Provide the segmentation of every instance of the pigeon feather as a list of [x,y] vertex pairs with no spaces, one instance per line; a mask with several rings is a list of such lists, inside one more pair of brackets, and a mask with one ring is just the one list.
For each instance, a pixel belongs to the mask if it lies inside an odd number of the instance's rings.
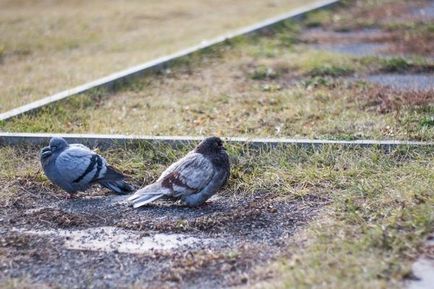
[[158,199],[164,197],[170,197],[176,199],[180,199],[189,206],[197,206],[203,203],[223,186],[227,181],[229,174],[229,159],[225,151],[219,138],[212,137],[205,140],[194,150],[190,152],[184,157],[167,168],[155,182],[135,192],[128,200],[135,208],[145,205]]
[[49,180],[71,194],[80,191],[84,191],[89,188],[92,184],[97,183],[119,194],[130,192],[134,189],[123,180],[127,177],[112,167],[108,165],[106,160],[102,157],[82,144],[69,144],[62,138],[51,138],[49,147],[44,147],[41,151],[41,163],[44,171]]

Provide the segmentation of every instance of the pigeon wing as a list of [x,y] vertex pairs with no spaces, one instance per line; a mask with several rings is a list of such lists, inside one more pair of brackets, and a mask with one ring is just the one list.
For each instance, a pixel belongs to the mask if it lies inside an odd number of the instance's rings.
[[214,168],[211,162],[201,154],[197,153],[189,153],[187,156],[170,166],[162,175],[159,179],[163,187],[170,189],[172,196],[179,197],[196,193],[200,191],[207,186],[207,185],[212,179],[214,175]]
[[76,143],[78,144],[69,144],[69,147],[75,148],[79,148],[93,152],[92,151],[92,150],[86,146],[82,144]]
[[69,183],[90,183],[96,180],[106,172],[106,161],[101,157],[87,148],[77,147],[79,146],[73,146],[62,152],[57,158],[55,164],[58,171],[61,172],[62,178]]

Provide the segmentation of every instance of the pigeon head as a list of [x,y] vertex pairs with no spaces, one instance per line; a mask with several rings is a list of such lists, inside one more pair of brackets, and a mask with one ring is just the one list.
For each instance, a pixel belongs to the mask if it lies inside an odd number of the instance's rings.
[[68,144],[65,139],[64,139],[60,137],[52,137],[50,141],[49,146],[52,152],[61,151],[67,147],[68,145]]
[[203,154],[219,153],[221,151],[226,149],[223,146],[223,142],[220,138],[216,137],[209,137],[205,139],[195,148],[196,153],[197,152]]

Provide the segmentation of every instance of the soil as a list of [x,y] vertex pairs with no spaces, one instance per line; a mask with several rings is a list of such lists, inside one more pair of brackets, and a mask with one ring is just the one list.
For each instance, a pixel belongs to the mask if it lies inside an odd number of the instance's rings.
[[[7,202],[0,201],[0,283],[11,278],[28,279],[34,284],[53,287],[82,288],[128,288],[135,287],[158,288],[220,288],[254,283],[272,277],[277,274],[264,266],[277,258],[291,254],[287,245],[294,242],[294,234],[303,228],[327,204],[328,200],[309,195],[302,198],[296,198],[265,192],[229,194],[223,192],[204,206],[194,209],[164,200],[136,211],[123,203],[124,197],[108,195],[101,191],[96,190],[73,199],[66,199],[64,195],[52,188],[48,190],[35,180],[17,179],[18,192]],[[351,51],[360,56],[370,54],[389,53],[393,51],[416,52],[428,57],[432,57],[432,51],[417,50],[413,47],[397,41],[394,33],[374,28],[363,30],[357,27],[348,27],[346,32],[332,31],[337,27],[323,27],[305,32],[302,41],[312,46],[323,47],[340,52]],[[396,15],[416,17],[414,7],[400,5],[394,11],[402,11]],[[129,251],[119,244],[119,237],[131,247],[152,240],[151,248],[136,247]],[[422,75],[424,87],[432,82],[432,70]],[[157,236],[176,240],[162,245],[156,240]],[[386,18],[380,12],[373,10],[367,17]],[[70,243],[83,234],[78,240],[89,244],[75,246]],[[398,82],[400,74],[394,73],[391,82]],[[383,75],[380,84],[387,86],[386,79]],[[419,79],[412,75],[409,84]]]
[[[358,57],[365,56],[406,56],[419,55],[433,59],[434,55],[432,49],[434,40],[429,33],[422,33],[414,28],[409,30],[405,30],[393,28],[394,25],[400,24],[411,23],[415,26],[422,23],[430,23],[433,17],[434,5],[432,1],[413,1],[417,3],[392,3],[378,7],[364,10],[356,7],[358,6],[344,8],[341,12],[342,15],[354,15],[354,17],[348,19],[340,22],[338,21],[322,25],[317,27],[305,29],[302,34],[300,41],[311,45],[317,49],[336,53],[340,53]],[[362,25],[353,19],[367,21],[370,25],[366,24]]]
[[389,74],[376,74],[368,76],[365,80],[372,83],[393,88],[398,90],[423,91],[432,91],[434,87],[433,88],[434,78],[434,74]]
[[[422,104],[427,105],[432,104],[433,100],[434,78],[432,60],[434,56],[432,48],[434,39],[426,34],[413,31],[408,35],[402,31],[391,28],[385,28],[389,25],[399,23],[430,23],[433,16],[434,3],[430,1],[417,1],[417,3],[391,3],[372,9],[363,10],[354,6],[344,8],[340,14],[353,14],[355,19],[375,19],[375,25],[365,26],[351,25],[345,21],[341,23],[326,23],[318,27],[306,28],[301,34],[300,41],[309,47],[315,49],[355,57],[375,56],[385,59],[403,59],[416,55],[425,59],[431,64],[419,65],[413,65],[411,61],[401,67],[395,66],[372,69],[366,73],[357,73],[353,76],[347,77],[346,80],[368,82],[374,86],[364,99],[372,99],[372,95],[377,95],[374,102],[379,104],[376,109],[380,112],[388,112],[399,109],[403,105],[410,105],[414,107]],[[402,101],[395,102],[398,97]],[[395,95],[391,97],[385,95]]]
[[[256,282],[273,276],[273,272],[255,271],[255,267],[266,264],[275,258],[292,254],[286,249],[294,233],[314,217],[327,200],[309,196],[302,199],[295,199],[262,192],[247,196],[243,194],[227,196],[224,192],[200,208],[193,209],[165,200],[139,210],[132,209],[123,202],[125,196],[91,196],[83,195],[73,199],[66,199],[63,195],[36,191],[31,181],[20,191],[13,200],[3,205],[0,214],[0,281],[12,278],[29,278],[33,282],[48,286],[74,288],[121,288],[134,286],[152,288],[220,288]],[[142,250],[138,246],[131,252],[124,250],[132,237],[138,245],[144,245],[145,240],[159,236],[175,236],[161,247],[158,243]],[[70,246],[73,238],[79,239],[80,246]],[[129,236],[121,238],[123,244],[117,244],[119,235]]]

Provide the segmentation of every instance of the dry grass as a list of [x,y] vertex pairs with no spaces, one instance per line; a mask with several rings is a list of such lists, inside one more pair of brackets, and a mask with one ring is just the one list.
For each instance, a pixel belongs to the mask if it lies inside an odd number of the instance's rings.
[[[428,188],[433,186],[432,157],[418,151],[415,155],[416,159],[406,157],[414,153],[408,154],[401,150],[402,155],[393,153],[396,157],[406,159],[402,166],[387,157],[372,154],[370,160],[362,159],[353,176],[342,183],[342,187],[335,192],[334,200],[328,211],[316,221],[312,222],[309,229],[303,232],[300,237],[304,242],[303,248],[291,246],[291,251],[296,252],[290,259],[281,263],[281,271],[284,277],[277,280],[281,282],[269,287],[278,288],[403,288],[405,278],[411,278],[411,263],[418,257],[423,240],[432,229],[434,218],[432,210],[434,195]],[[424,166],[420,167],[413,162],[417,159]],[[356,168],[350,165],[350,171]],[[382,166],[379,170],[373,168]],[[352,162],[350,156],[347,161]]]
[[[204,54],[185,59],[169,69],[129,84],[112,94],[102,91],[97,91],[45,109],[33,116],[26,116],[2,124],[2,129],[20,131],[121,133],[274,136],[345,138],[391,138],[431,140],[434,136],[433,101],[431,92],[396,91],[344,80],[343,76],[384,70],[398,72],[407,69],[410,62],[416,70],[425,66],[403,59],[354,59],[340,55],[309,50],[303,45],[296,45],[298,26],[287,24],[271,35],[231,43]],[[323,213],[302,232],[297,240],[290,239],[288,251],[274,266],[257,268],[259,273],[273,271],[278,282],[261,285],[284,288],[401,288],[405,278],[411,276],[410,265],[419,253],[420,243],[433,227],[434,152],[432,147],[420,148],[399,147],[388,152],[375,148],[346,148],[330,146],[315,149],[294,147],[254,150],[239,146],[228,146],[232,164],[231,178],[222,195],[247,197],[256,194],[274,194],[299,200],[312,196],[331,201]],[[9,207],[35,195],[39,198],[60,194],[41,173],[36,155],[37,148],[0,148],[0,186],[1,206]],[[137,147],[102,152],[110,162],[133,177],[132,182],[139,186],[154,180],[167,165],[185,153],[191,146],[176,151],[164,145],[156,147],[145,145]],[[200,225],[215,227],[218,217]],[[20,287],[21,281],[12,279],[9,287]],[[210,266],[199,258],[198,267]],[[231,224],[234,218],[219,220]],[[369,5],[377,5],[379,1],[368,1]]]
[[344,9],[341,9],[332,14],[324,12],[320,12],[315,14],[310,18],[308,23],[312,26],[323,25],[337,31],[346,31],[363,28],[376,27],[402,21],[417,21],[418,19],[408,13],[410,9],[415,9],[429,4],[429,0],[415,0],[410,2],[399,0],[349,0],[347,1],[343,1]]
[[[388,42],[387,52],[395,54],[415,54],[428,56],[432,58],[434,54],[433,48],[434,42],[432,35],[434,27],[429,17],[422,17],[414,12],[418,9],[432,5],[430,1],[424,0],[407,1],[385,0],[374,0],[364,1],[357,0],[353,1],[343,1],[349,5],[333,13],[322,11],[312,14],[306,22],[308,26],[316,27],[320,26],[329,30],[322,33],[308,35],[307,40],[311,41],[332,43],[334,41],[339,40],[339,34],[334,34],[330,31],[337,31],[344,32],[351,31],[361,32],[360,35],[355,34],[356,38],[355,41],[382,43]],[[373,33],[363,35],[363,30],[367,28],[382,29]]]
[[248,38],[241,38],[202,53],[180,60],[167,70],[148,74],[143,78],[125,85],[113,93],[98,91],[44,109],[36,115],[28,115],[3,123],[2,129],[9,131],[46,132],[108,133],[158,135],[207,135],[214,134],[230,136],[299,137],[345,139],[373,138],[382,139],[406,139],[429,140],[434,136],[434,128],[430,119],[433,109],[432,89],[426,92],[394,91],[365,84],[354,83],[354,79],[346,78],[380,72],[401,73],[410,71],[415,73],[432,71],[433,65],[431,60],[422,56],[413,58],[401,57],[388,58],[374,57],[357,58],[342,54],[319,51],[300,41],[304,35],[303,25],[309,24],[312,20],[309,16],[303,24],[286,22],[266,34]]
[[50,107],[35,115],[27,115],[3,124],[3,129],[8,131],[140,134],[147,135],[206,135],[215,134],[229,136],[297,137],[347,139],[369,138],[384,139],[389,138],[430,140],[434,134],[433,127],[424,125],[425,119],[431,115],[433,101],[431,91],[425,92],[400,91],[395,94],[390,89],[375,87],[361,83],[357,84],[338,77],[351,73],[352,68],[361,71],[368,69],[358,61],[332,54],[308,51],[298,48],[285,51],[277,46],[270,46],[279,53],[279,57],[255,57],[257,51],[268,50],[270,44],[241,44],[240,48],[223,47],[228,53],[221,57],[204,57],[200,62],[193,65],[181,65],[159,75],[151,75],[113,94],[99,93],[78,97],[73,100]]
[[366,108],[372,108],[383,114],[393,112],[399,113],[403,109],[407,107],[424,107],[428,106],[434,102],[434,91],[402,91],[391,89],[386,89],[378,87],[372,87],[366,88],[366,87],[359,90],[356,94],[362,102],[366,103]]
[[[432,228],[434,217],[432,212],[434,177],[433,173],[434,153],[432,148],[418,148],[400,147],[387,152],[374,148],[345,148],[334,146],[325,146],[317,149],[292,147],[269,149],[258,151],[239,146],[227,145],[233,166],[230,181],[221,196],[247,197],[256,194],[266,197],[270,194],[277,194],[283,197],[302,200],[312,197],[322,200],[327,199],[331,201],[324,213],[311,223],[306,231],[299,231],[300,239],[289,239],[289,250],[274,267],[274,275],[285,284],[281,288],[349,288],[399,288],[403,279],[410,276],[410,264],[417,255],[420,243]],[[33,178],[39,166],[35,153],[39,148],[30,147],[26,148],[1,148],[2,161],[9,159],[7,165],[0,168],[0,183],[3,187],[17,176],[27,179],[27,183],[15,183],[14,186],[20,195],[6,197],[19,203],[25,202],[24,197],[31,198],[31,193],[42,199],[58,192],[44,178]],[[114,150],[102,152],[110,162],[134,175],[134,182],[137,186],[156,177],[166,165],[185,153],[189,146],[176,151],[166,146],[152,147],[145,145],[141,147]],[[215,214],[214,222],[225,221],[219,214]],[[6,202],[3,190],[1,203],[10,206],[11,202]],[[210,264],[198,262],[198,269],[205,268]],[[261,267],[261,273],[271,268]],[[237,221],[242,222],[241,216]]]
[[123,1],[89,1],[73,0],[53,1],[0,0],[0,111],[4,111],[42,97],[94,79],[124,68],[173,52],[228,31],[286,11],[299,5],[314,1],[285,0],[262,1],[200,1],[196,0],[180,1]]

